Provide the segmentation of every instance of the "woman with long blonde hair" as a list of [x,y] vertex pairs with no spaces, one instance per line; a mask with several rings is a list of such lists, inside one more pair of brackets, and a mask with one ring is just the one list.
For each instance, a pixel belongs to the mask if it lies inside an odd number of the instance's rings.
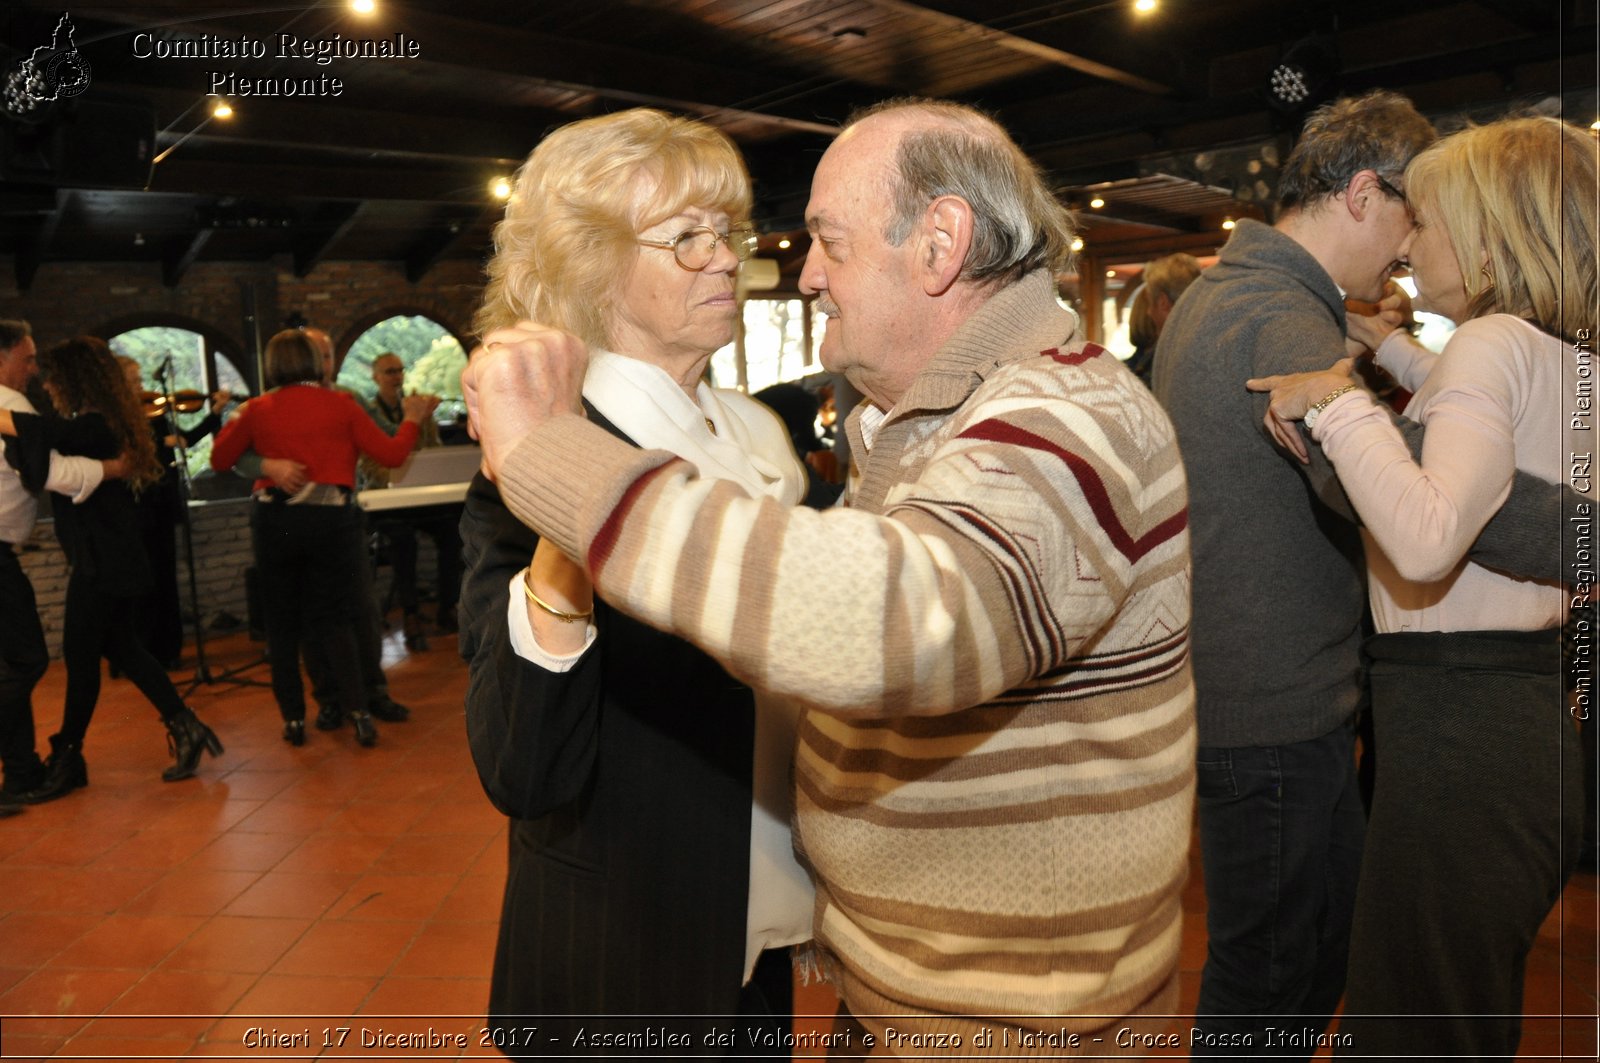
[[1337,366],[1334,371],[1251,381],[1252,390],[1273,390],[1268,429],[1292,449],[1301,419],[1329,458],[1364,525],[1371,608],[1377,634],[1367,643],[1377,758],[1376,785],[1356,903],[1343,1025],[1360,1055],[1512,1056],[1518,1047],[1525,959],[1577,858],[1583,815],[1581,752],[1563,691],[1560,630],[1571,596],[1560,583],[1515,579],[1466,560],[1467,550],[1504,501],[1518,470],[1556,483],[1568,479],[1570,455],[1592,452],[1578,406],[1596,328],[1597,145],[1588,133],[1551,118],[1521,118],[1460,131],[1416,156],[1404,176],[1416,228],[1401,249],[1418,285],[1417,305],[1460,323],[1440,356],[1423,349],[1392,321],[1363,340],[1414,395],[1406,412],[1428,426],[1421,461],[1414,461],[1384,409]]

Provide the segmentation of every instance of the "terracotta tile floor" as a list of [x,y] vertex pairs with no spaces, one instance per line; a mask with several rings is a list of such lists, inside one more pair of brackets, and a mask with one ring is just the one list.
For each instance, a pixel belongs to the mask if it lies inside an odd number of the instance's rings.
[[[505,823],[482,796],[465,747],[461,706],[466,672],[447,639],[409,656],[394,636],[384,647],[393,692],[415,712],[407,724],[383,725],[377,748],[359,749],[348,728],[330,735],[312,731],[300,750],[281,742],[275,708],[266,688],[219,683],[200,686],[189,700],[228,746],[223,758],[204,760],[199,779],[168,785],[158,779],[168,755],[155,713],[125,681],[107,681],[87,746],[91,785],[67,798],[0,822],[0,1054],[7,1058],[179,1057],[306,1058],[316,1055],[376,1058],[376,1049],[323,1048],[321,1029],[344,1026],[467,1033],[468,1050],[413,1050],[411,1056],[496,1055],[474,1040],[487,988],[504,862]],[[1596,1058],[1597,896],[1594,875],[1575,878],[1541,935],[1529,967],[1524,1058]],[[1197,859],[1185,902],[1180,1005],[1192,1010],[1205,951],[1204,906]],[[41,746],[59,718],[65,674],[57,661],[34,696]],[[836,1002],[826,986],[799,988],[797,1029],[827,1029]],[[246,1050],[242,1040],[251,1027],[312,1032],[312,1046]],[[239,636],[209,644],[213,671],[251,662],[260,649]],[[264,664],[243,674],[265,680]]]

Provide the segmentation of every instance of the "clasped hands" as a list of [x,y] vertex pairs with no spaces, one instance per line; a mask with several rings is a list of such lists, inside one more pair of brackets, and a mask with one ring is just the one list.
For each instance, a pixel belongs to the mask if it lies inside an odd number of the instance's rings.
[[566,414],[582,414],[582,385],[588,362],[588,348],[581,338],[525,319],[512,326],[491,331],[473,352],[460,380],[468,412],[470,432],[483,449],[483,468],[489,479],[496,479],[508,456],[529,432],[552,418]]

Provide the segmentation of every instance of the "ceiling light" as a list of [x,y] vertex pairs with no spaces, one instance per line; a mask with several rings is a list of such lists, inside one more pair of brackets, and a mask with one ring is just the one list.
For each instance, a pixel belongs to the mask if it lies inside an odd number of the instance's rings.
[[1090,201],[1089,206],[1093,209],[1097,210],[1103,208],[1105,205],[1105,200],[1101,197],[1097,195]]
[[1306,37],[1286,49],[1270,74],[1267,93],[1270,104],[1281,111],[1293,113],[1314,105],[1326,94],[1338,71],[1339,65],[1332,43],[1317,37]]
[[1221,224],[1221,228],[1225,231],[1232,231],[1235,227],[1235,222],[1233,218],[1227,216]]
[[780,250],[785,250],[791,247],[791,241],[787,238],[783,238],[778,241],[777,246]]
[[1106,272],[1106,278],[1114,278],[1118,275],[1115,269],[1108,269]]
[[1595,131],[1600,132],[1600,119],[1598,119],[1590,125],[1591,130]]
[[351,0],[350,6],[353,11],[359,14],[365,15],[370,14],[375,10],[376,5],[374,0]]
[[1138,14],[1148,14],[1154,12],[1158,6],[1157,0],[1135,0],[1134,9]]
[[213,106],[211,110],[212,117],[220,119],[227,119],[232,117],[234,112],[231,106],[226,99],[219,99]]
[[1071,243],[1071,250],[1074,252],[1078,252],[1082,251],[1085,245],[1083,239],[1080,237],[1075,237]]
[[502,200],[508,199],[511,195],[512,187],[510,180],[503,176],[497,176],[491,180],[489,187],[491,194],[496,198]]

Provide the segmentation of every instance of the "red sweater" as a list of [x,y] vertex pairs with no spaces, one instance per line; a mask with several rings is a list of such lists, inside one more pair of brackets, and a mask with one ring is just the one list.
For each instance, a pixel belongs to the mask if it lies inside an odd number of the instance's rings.
[[[213,469],[227,472],[248,448],[267,458],[288,458],[305,465],[310,481],[353,488],[358,452],[389,468],[402,464],[411,452],[418,437],[418,425],[412,421],[403,421],[393,438],[384,432],[348,394],[307,385],[287,385],[250,401],[216,436],[211,458]],[[259,479],[256,488],[271,487],[271,480]]]

